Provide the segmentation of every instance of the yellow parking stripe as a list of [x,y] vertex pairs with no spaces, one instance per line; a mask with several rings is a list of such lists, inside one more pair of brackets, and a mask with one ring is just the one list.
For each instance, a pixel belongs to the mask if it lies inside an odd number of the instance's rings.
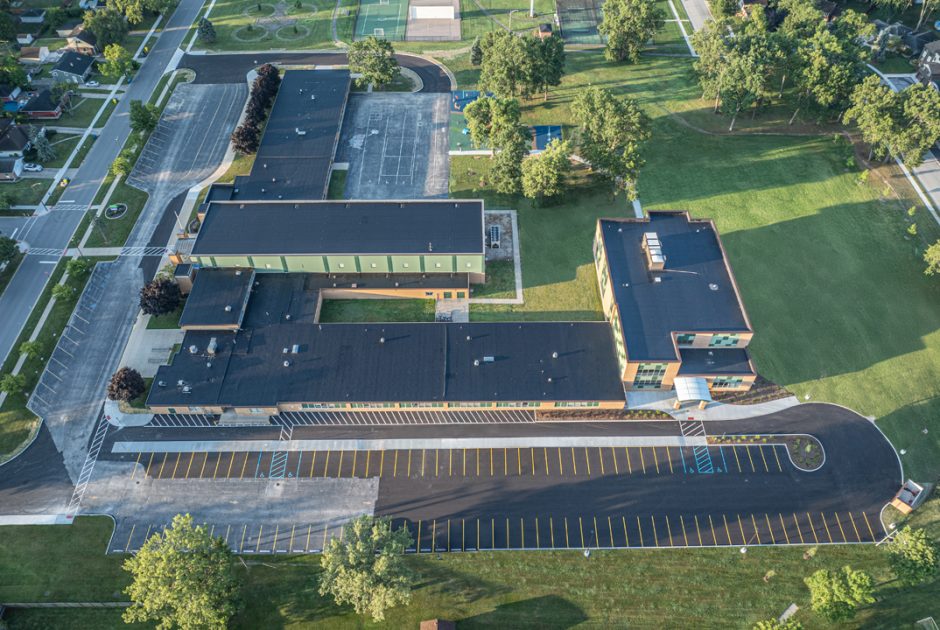
[[590,466],[589,453],[587,448],[586,446],[584,450],[586,466],[587,474],[590,478],[591,474],[591,470]]
[[654,542],[657,547],[659,547],[657,530],[655,524],[655,520],[653,516],[651,514],[651,519],[653,532],[654,536]]
[[787,544],[790,544],[790,541],[784,520],[781,513],[778,513],[779,518],[785,537]]
[[559,473],[562,477],[564,475],[563,462],[560,450],[560,447],[559,449],[555,449],[557,450],[559,466]]
[[490,466],[490,473],[491,477],[494,476],[494,462],[493,449],[491,446],[490,451],[490,456],[489,460]]
[[608,520],[609,533],[610,537],[610,547],[613,548],[614,546],[614,541],[613,537],[612,526],[611,518],[608,514],[607,520]]
[[655,447],[651,447],[651,448],[653,455],[655,466],[655,468],[658,475],[660,472],[657,453],[656,454],[656,449]]
[[426,459],[426,450],[422,448],[421,455],[421,474],[420,472],[421,477],[425,477]]
[[432,537],[430,550],[433,554],[436,550],[436,519],[432,519]]
[[777,465],[778,465],[778,470],[779,472],[783,472],[781,463],[778,452],[778,448],[776,445],[772,446],[773,452],[775,456]]
[[862,514],[863,516],[871,536],[872,542],[876,542],[876,537],[871,526],[868,518],[866,513],[864,511]]
[[323,477],[327,477],[329,464],[329,460],[331,451],[327,450],[324,464]]
[[629,447],[624,447],[624,448],[626,459],[628,466],[628,473],[632,475],[632,465],[630,456],[629,451]]
[[717,546],[718,545],[717,541],[717,537],[714,528],[713,520],[710,514],[708,515],[709,523],[713,539],[713,544]]
[[616,451],[614,447],[610,447],[611,452],[613,461],[614,462],[615,472],[616,475],[619,475],[619,467],[616,455]]
[[733,544],[727,520],[726,515],[722,514],[723,522],[724,520],[724,525],[726,530],[726,534],[728,539],[728,543],[729,545]]
[[605,469],[603,459],[603,455],[602,450],[599,446],[598,451],[599,459],[601,471],[601,476],[605,475]]
[[684,542],[685,546],[689,546],[688,540],[684,523],[684,519],[682,515],[680,515],[680,523],[683,535]]
[[843,537],[843,542],[847,542],[847,538],[841,523],[841,519],[839,517],[837,512],[833,512],[836,519],[840,531]]
[[256,547],[255,552],[258,553],[260,549],[260,545],[263,529],[263,524],[259,526],[259,530],[258,535],[256,541]]
[[142,453],[138,453],[138,454],[132,473],[131,480],[133,480],[136,474],[137,466],[140,462],[142,455]]
[[453,472],[453,450],[449,448],[448,452],[449,456],[448,475],[448,476],[452,476]]
[[742,537],[742,544],[747,544],[747,539],[744,532],[743,528],[743,524],[740,515],[737,515],[737,518],[741,535]]
[[326,550],[328,532],[329,528],[326,526],[324,527],[323,540],[321,546],[321,550],[324,551]]
[[699,525],[697,518],[697,515],[693,515],[696,528],[697,537],[699,542],[699,546],[703,546],[703,543]]
[[673,466],[671,458],[670,449],[669,447],[666,447],[666,452],[670,474],[674,474]]
[[547,477],[550,473],[549,472],[549,467],[547,453],[547,448],[543,447],[543,455],[545,467],[545,473]]
[[416,542],[416,553],[420,555],[420,546],[421,530],[421,526],[422,522],[420,519],[418,522]]
[[[218,471],[222,458],[222,453],[219,453],[218,456],[213,473],[213,479],[216,478]],[[206,456],[203,462],[199,477],[202,478],[204,473],[206,464],[208,459],[208,453],[206,453]]]
[[504,447],[504,476],[508,475],[508,457],[507,448]]
[[350,476],[351,478],[356,476],[356,471],[357,455],[358,451],[354,449],[353,453],[353,457]]
[[173,471],[171,478],[176,478],[176,474],[181,458],[182,453],[178,453],[177,459],[174,466]]
[[136,527],[136,524],[132,524],[132,527],[130,532],[128,536],[127,542],[125,546],[125,553],[129,550],[133,534]]
[[753,514],[751,514],[752,520],[752,524],[758,544],[763,544],[760,538],[758,530],[757,531],[756,519]]
[[[191,452],[191,457],[186,470],[184,477],[188,478],[192,466],[193,460],[194,462],[195,451]],[[208,457],[208,452],[207,455]]]
[[807,511],[806,514],[808,520],[810,524],[814,539],[817,544],[819,543],[819,540],[813,523],[810,515]]
[[771,538],[772,543],[776,545],[776,538],[772,528],[768,513],[765,513],[765,519],[768,526]]
[[798,532],[801,544],[805,544],[805,541],[803,535],[802,536],[801,526],[795,514],[796,513],[791,513],[794,521],[797,527],[797,532]]
[[645,476],[646,473],[645,464],[643,453],[643,449],[642,447],[638,447],[639,453],[640,455],[642,472]]
[[749,461],[752,468],[752,472],[756,472],[756,470],[749,446],[745,446]]
[[521,457],[521,448],[517,446],[517,471],[519,476],[522,476]]
[[296,525],[292,524],[291,532],[289,540],[288,547],[287,551],[290,552],[293,550],[293,545],[295,530]]
[[247,524],[243,526],[243,533],[239,547],[239,552],[242,552],[244,545],[245,538],[247,530]]
[[481,550],[480,529],[480,522],[478,517],[476,520],[477,541],[476,548],[477,550]]
[[308,524],[308,530],[305,544],[304,551],[309,551],[310,538],[312,531],[312,524]]
[[462,449],[462,474],[465,478],[466,476],[466,448]]
[[534,448],[530,446],[530,455],[532,470],[532,475],[535,476],[536,474],[535,457]]
[[165,453],[161,464],[159,474],[158,472],[157,479],[162,478],[163,471],[167,460],[168,454],[169,453]]
[[596,547],[599,548],[599,530],[597,525],[596,516],[594,516],[593,519],[594,526],[595,544]]
[[581,543],[581,547],[582,549],[586,547],[584,539],[583,524],[582,519],[579,515],[578,519],[580,532]]
[[406,472],[408,477],[410,478],[411,474],[412,454],[412,450],[407,451],[408,455],[407,468]]
[[743,470],[741,466],[740,460],[736,451],[736,449],[734,445],[732,445],[732,448],[735,458],[739,472],[739,473],[743,472]]
[[664,517],[666,521],[668,537],[669,537],[670,546],[674,546],[673,537],[671,531],[671,526],[668,517],[668,515],[664,515]]
[[861,542],[861,538],[857,527],[851,512],[847,512],[848,514],[857,538],[857,542]]
[[393,478],[398,476],[397,475],[397,471],[398,457],[399,453],[397,449],[393,452],[395,453],[394,457],[393,470]]
[[829,529],[823,513],[819,513],[823,521],[826,531],[830,543],[834,542],[833,540]]
[[384,471],[384,456],[385,452],[383,449],[380,453],[380,463],[379,478],[383,477]]
[[645,546],[644,543],[640,518],[641,517],[637,516],[637,520],[638,528],[640,539],[640,546],[643,547]]
[[342,468],[344,455],[345,451],[341,449],[340,453],[338,466],[337,471],[337,478],[340,478],[342,475]]
[[574,448],[572,446],[571,451],[573,473],[576,477],[577,475],[577,467],[576,463],[575,456]]
[[550,517],[550,530],[551,546],[553,550],[555,548],[554,537],[553,521],[553,517]]
[[564,517],[565,539],[566,544],[566,548],[570,548],[569,539],[568,524],[567,519],[568,518]]
[[371,451],[367,451],[367,457],[365,465],[364,475],[365,479],[369,477],[369,472],[371,456]]
[[154,457],[155,453],[151,453],[151,455],[145,472],[145,476],[150,476],[151,466],[153,462]]
[[275,529],[274,539],[272,547],[272,553],[276,551],[276,544],[277,542],[279,525],[276,525],[276,531]]
[[763,450],[763,446],[762,445],[758,445],[758,446],[765,469],[765,472],[769,473],[769,467]]
[[535,529],[536,541],[537,549],[540,549],[540,542],[539,529],[538,518],[536,515],[535,520]]
[[310,469],[309,477],[312,478],[314,474],[314,470],[317,453],[317,451],[313,451],[312,453],[312,457]]
[[622,522],[625,538],[625,544],[628,548],[629,546],[629,538],[627,530],[627,528],[625,520],[625,516],[622,516]]
[[510,549],[510,531],[509,518],[507,518],[506,521],[506,549]]
[[226,477],[231,477],[231,473],[233,464],[234,462],[235,455],[234,451],[231,455],[230,461],[227,472]]

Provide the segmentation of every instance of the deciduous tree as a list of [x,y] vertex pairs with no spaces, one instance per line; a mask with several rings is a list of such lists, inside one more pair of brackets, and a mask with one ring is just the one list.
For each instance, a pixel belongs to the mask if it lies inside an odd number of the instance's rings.
[[41,354],[43,346],[39,341],[34,340],[32,341],[26,341],[20,344],[19,350],[20,354],[32,357],[37,357]]
[[18,252],[17,242],[14,239],[4,235],[0,235],[0,263],[10,262]]
[[567,141],[553,140],[540,155],[527,158],[522,162],[522,189],[525,196],[532,199],[541,200],[559,195],[564,191],[565,180],[571,168],[570,159],[570,145]]
[[66,264],[66,271],[71,278],[82,278],[90,272],[92,265],[86,258],[73,258]]
[[146,314],[156,316],[162,315],[172,312],[180,305],[182,297],[179,286],[175,281],[164,278],[157,278],[144,286],[140,292],[140,308]]
[[904,526],[894,537],[886,547],[890,557],[892,569],[902,583],[911,586],[926,582],[934,577],[940,568],[940,551],[936,542],[929,538],[925,530]]
[[577,95],[572,106],[572,113],[579,126],[580,142],[580,155],[589,161],[593,169],[612,178],[617,190],[625,190],[632,200],[636,194],[635,184],[642,164],[641,147],[651,136],[649,119],[640,109],[636,102],[627,98],[617,98],[608,90],[596,87],[589,87]]
[[71,299],[75,293],[75,289],[67,284],[56,284],[52,289],[51,294],[54,299],[58,301]]
[[370,36],[364,39],[352,42],[347,51],[350,72],[363,75],[355,81],[360,87],[370,84],[381,86],[391,83],[401,72],[391,43],[387,40]]
[[103,75],[114,81],[118,80],[122,76],[131,74],[135,68],[135,64],[132,54],[119,44],[109,44],[104,50],[105,62],[100,66],[100,70]]
[[117,177],[127,176],[133,168],[134,162],[134,155],[132,150],[128,148],[122,150],[112,163],[110,169],[111,174]]
[[929,246],[927,248],[924,253],[923,258],[926,265],[925,270],[925,274],[929,276],[940,275],[940,239]]
[[139,134],[151,133],[157,126],[159,119],[159,108],[152,104],[143,102],[139,100],[132,100],[130,104],[130,123],[132,131]]
[[900,92],[903,132],[900,139],[900,150],[907,165],[912,167],[921,164],[923,157],[940,139],[940,92],[921,83],[916,83]]
[[527,154],[531,138],[527,129],[521,125],[507,129],[500,141],[500,146],[495,156],[491,173],[491,178],[498,193],[505,194],[518,194],[522,188],[522,163]]
[[781,622],[776,619],[760,620],[754,626],[753,630],[803,630],[803,626],[800,622],[790,618],[789,618]]
[[36,133],[31,141],[32,148],[36,151],[37,160],[41,163],[46,163],[55,159],[56,157],[56,151],[43,132]]
[[238,583],[234,569],[234,556],[222,537],[212,537],[204,526],[196,526],[188,514],[174,517],[172,525],[163,531],[153,534],[136,554],[126,560],[123,567],[133,576],[133,583],[124,590],[134,603],[124,612],[124,620],[129,623],[156,621],[160,630],[172,628],[223,630],[237,610]]
[[370,616],[375,621],[382,621],[386,610],[400,604],[405,604],[410,601],[412,578],[402,562],[404,551],[413,541],[405,528],[392,530],[390,519],[363,515],[346,525],[340,538],[332,538],[320,558],[323,571],[320,577],[319,590],[321,595],[331,595],[338,605],[353,605],[357,614]]
[[123,42],[128,30],[128,26],[122,13],[112,8],[107,8],[96,11],[86,11],[83,18],[83,25],[96,36],[98,47],[106,47],[110,44]]
[[231,137],[233,148],[240,153],[248,155],[253,154],[257,151],[260,143],[259,130],[254,126],[249,125],[247,121],[236,128]]
[[17,395],[24,392],[27,386],[27,381],[25,375],[8,373],[4,375],[0,381],[0,391],[1,391],[11,396]]
[[511,98],[524,90],[528,65],[528,57],[524,40],[504,30],[486,32],[481,41],[483,56],[478,84],[481,90],[489,92],[501,98]]
[[730,17],[736,14],[739,8],[739,3],[735,0],[708,0],[708,5],[711,11],[712,15],[716,20],[720,20],[724,18]]
[[120,12],[130,24],[138,24],[143,21],[144,17],[145,4],[143,0],[108,0],[108,7]]
[[531,36],[524,37],[527,59],[525,85],[524,93],[527,97],[532,93],[542,92],[547,101],[549,88],[560,85],[564,72],[566,58],[563,39],[555,34],[543,39]]
[[603,7],[603,18],[597,30],[607,38],[605,49],[605,57],[612,61],[635,63],[639,60],[640,50],[653,36],[666,15],[650,0],[606,0]]
[[478,148],[489,146],[493,154],[499,149],[504,147],[512,139],[515,129],[521,125],[521,113],[518,101],[511,98],[488,97],[484,96],[473,101],[464,108],[464,113],[470,133],[471,142]]
[[853,570],[848,566],[844,566],[841,570],[835,571],[820,569],[804,580],[810,591],[812,609],[833,622],[849,620],[854,616],[858,607],[876,601],[872,595],[873,583],[871,576],[866,572]]
[[114,373],[108,385],[107,394],[109,399],[115,401],[122,401],[126,402],[142,395],[146,389],[146,384],[142,376],[137,370],[127,367],[122,367]]

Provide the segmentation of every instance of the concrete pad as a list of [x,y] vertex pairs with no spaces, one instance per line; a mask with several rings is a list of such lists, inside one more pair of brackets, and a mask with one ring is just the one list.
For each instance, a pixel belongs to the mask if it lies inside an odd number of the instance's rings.
[[137,319],[121,360],[121,366],[134,368],[145,378],[154,377],[160,365],[166,364],[173,346],[182,342],[185,333],[180,329],[147,329],[150,316],[141,314]]

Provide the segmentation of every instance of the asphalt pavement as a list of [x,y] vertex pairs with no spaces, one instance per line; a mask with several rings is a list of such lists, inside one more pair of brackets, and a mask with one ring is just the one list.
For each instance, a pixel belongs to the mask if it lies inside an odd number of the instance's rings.
[[203,4],[201,0],[181,0],[126,91],[69,185],[63,193],[58,204],[43,219],[40,229],[31,231],[29,245],[41,251],[44,255],[27,255],[0,298],[0,319],[4,324],[0,329],[0,362],[8,355],[45,286],[54,263],[61,258],[72,236],[92,202],[112,162],[120,151],[130,132],[129,109],[131,100],[148,100]]

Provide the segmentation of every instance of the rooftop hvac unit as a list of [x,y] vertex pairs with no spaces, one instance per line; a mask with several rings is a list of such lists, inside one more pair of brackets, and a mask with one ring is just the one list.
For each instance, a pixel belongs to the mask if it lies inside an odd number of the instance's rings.
[[298,354],[300,351],[300,345],[298,344],[293,344],[291,349],[291,353],[294,354]]
[[484,363],[490,363],[495,361],[495,357],[491,356],[484,356],[483,359]]
[[664,269],[665,263],[665,257],[663,253],[662,246],[657,233],[655,232],[646,232],[643,236],[642,248],[646,255],[648,266],[650,270],[660,270]]
[[490,248],[495,249],[501,248],[501,242],[500,244],[501,235],[501,231],[499,225],[494,225],[489,227],[489,236]]
[[303,130],[298,127],[296,128],[295,129],[295,133],[300,136],[304,136],[307,135],[307,131]]
[[216,353],[218,346],[217,337],[211,337],[207,347],[207,354],[213,357]]

